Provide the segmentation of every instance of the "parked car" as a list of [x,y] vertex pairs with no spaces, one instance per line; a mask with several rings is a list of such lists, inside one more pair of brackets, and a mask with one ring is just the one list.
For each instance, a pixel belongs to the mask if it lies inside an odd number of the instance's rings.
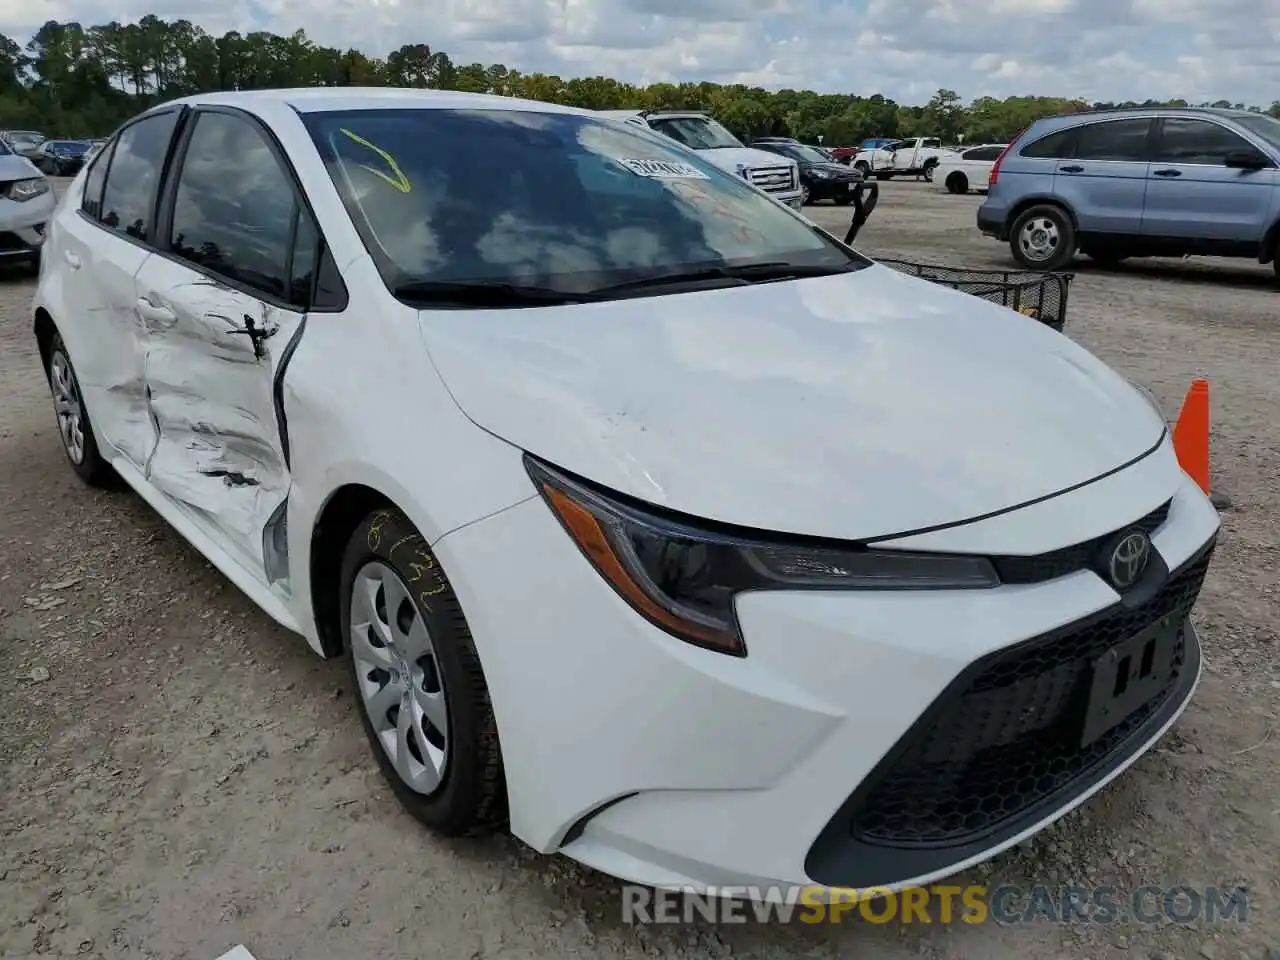
[[872,176],[880,180],[888,180],[895,176],[918,176],[930,181],[944,148],[939,138],[918,137],[890,142],[881,146],[861,151],[857,155],[852,164],[864,177]]
[[16,130],[3,132],[4,141],[11,151],[19,156],[34,157],[40,146],[46,139],[44,135],[36,131]]
[[973,190],[986,193],[988,179],[995,160],[1008,144],[982,144],[939,154],[939,161],[931,179],[934,184],[952,194],[963,194]]
[[345,656],[374,758],[399,801],[425,824],[454,835],[505,822],[523,842],[640,884],[869,886],[925,883],[1008,848],[1084,801],[1150,749],[1186,706],[1201,674],[1200,644],[1190,616],[1220,529],[1215,508],[1179,466],[1162,414],[1141,391],[1069,339],[1011,310],[870,261],[695,152],[638,128],[566,106],[444,91],[311,88],[202,94],[152,108],[122,127],[59,203],[33,307],[35,334],[69,465],[90,484],[121,477],[259,606],[325,657]]
[[88,164],[101,150],[107,141],[100,139],[89,140],[89,145],[81,162],[82,166]]
[[1017,137],[992,167],[988,196],[976,215],[982,233],[1008,243],[1018,263],[1040,269],[1059,269],[1069,264],[1077,249],[1096,261],[1112,263],[1134,256],[1210,255],[1246,258],[1276,264],[1280,236],[1280,121],[1254,112],[1200,108],[1136,109],[1073,114],[1040,119]]
[[850,163],[860,148],[844,146],[845,147],[832,147],[828,152],[834,161],[846,165]]
[[781,138],[752,140],[752,147],[783,156],[798,164],[804,204],[813,203],[828,199],[839,205],[847,205],[853,202],[855,188],[863,181],[861,175],[847,166],[834,162],[817,149],[794,140]]
[[795,209],[804,206],[799,173],[794,163],[783,162],[763,151],[747,147],[722,125],[705,114],[688,111],[599,110],[600,115],[658,132],[699,153],[720,168],[747,180],[777,200]]
[[32,157],[33,162],[46,174],[57,176],[71,176],[78,172],[86,158],[91,143],[83,140],[45,140],[37,149]]
[[26,263],[33,269],[38,268],[46,233],[46,226],[57,201],[47,179],[27,158],[15,154],[0,137],[0,263]]

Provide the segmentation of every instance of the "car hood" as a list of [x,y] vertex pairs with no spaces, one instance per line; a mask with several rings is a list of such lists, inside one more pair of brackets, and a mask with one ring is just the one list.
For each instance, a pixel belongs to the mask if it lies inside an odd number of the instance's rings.
[[19,179],[38,177],[42,175],[38,169],[25,157],[11,154],[0,155],[0,181],[9,181]]
[[833,162],[804,164],[803,167],[807,172],[822,171],[835,177],[847,179],[861,179],[861,175],[849,166]]
[[753,528],[855,540],[877,538],[972,519],[1051,495],[1115,470],[1152,449],[1163,437],[1165,422],[1134,387],[1068,338],[1006,308],[877,265],[849,274],[593,304],[486,311],[423,311],[419,321],[428,351],[459,406],[476,424],[513,445],[608,488],[687,514]]
[[701,150],[698,152],[717,165],[734,173],[738,163],[750,168],[788,166],[794,163],[790,159],[767,151],[746,147],[720,147]]

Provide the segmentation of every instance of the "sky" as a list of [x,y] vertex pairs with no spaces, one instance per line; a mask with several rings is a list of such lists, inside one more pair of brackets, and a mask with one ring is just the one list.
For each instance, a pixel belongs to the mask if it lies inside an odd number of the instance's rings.
[[88,0],[0,0],[0,30],[24,43],[44,19],[77,20],[86,24],[135,19],[149,12],[170,19],[184,17],[214,33],[263,29],[289,34],[301,27],[317,42],[382,56],[405,42],[423,42],[448,53],[455,63],[497,62],[522,71],[556,73],[564,77],[601,74],[633,82],[699,80],[869,95],[878,92],[905,104],[923,103],[939,88],[953,89],[963,98],[1035,94],[1118,101],[1181,97],[1193,102],[1226,100],[1267,107],[1280,97],[1280,0],[428,0]]

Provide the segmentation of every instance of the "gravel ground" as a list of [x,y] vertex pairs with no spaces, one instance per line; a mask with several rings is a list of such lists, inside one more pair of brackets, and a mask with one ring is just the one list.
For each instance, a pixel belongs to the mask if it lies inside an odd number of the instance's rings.
[[[1280,450],[1277,299],[1269,271],[1251,263],[1205,261],[1136,263],[1108,272],[1081,263],[1071,292],[1069,334],[1153,391],[1172,418],[1191,377],[1205,374],[1213,382],[1215,482],[1235,500],[1197,614],[1206,650],[1206,676],[1194,703],[1164,742],[1097,798],[1032,842],[958,881],[1023,884],[1244,886],[1250,896],[1247,923],[1135,925],[874,924],[635,927],[622,923],[618,883],[559,858],[538,858],[509,837],[447,843],[417,827],[382,786],[362,735],[342,664],[318,661],[300,641],[275,627],[132,494],[89,492],[65,465],[29,326],[30,278],[0,275],[0,782],[0,956],[211,958],[242,942],[261,960],[430,956],[445,958],[833,957],[1116,958],[1261,958],[1280,945],[1276,854],[1280,837],[1280,738],[1271,736],[1280,681],[1276,660]],[[940,263],[1007,267],[1008,249],[978,235],[972,223],[979,198],[942,196],[921,182],[890,182],[860,245],[869,253]],[[825,206],[810,209],[812,217],[842,233],[848,211]]]

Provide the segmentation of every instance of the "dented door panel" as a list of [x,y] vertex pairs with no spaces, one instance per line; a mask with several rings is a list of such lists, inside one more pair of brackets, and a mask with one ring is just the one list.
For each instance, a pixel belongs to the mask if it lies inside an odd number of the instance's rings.
[[65,310],[76,321],[68,326],[74,341],[70,344],[80,385],[100,439],[141,469],[155,441],[155,431],[147,409],[144,373],[145,329],[137,310],[136,275],[150,255],[145,248],[121,239],[81,218],[77,213],[65,213],[60,252],[78,266],[69,272],[64,286]]
[[[192,514],[217,542],[268,583],[264,548],[273,538],[263,536],[287,495],[291,482],[275,400],[275,381],[291,340],[301,331],[304,314],[275,307],[171,260],[156,256],[138,278],[140,293],[172,316],[172,321],[149,326],[145,370],[157,440],[145,466],[148,479],[157,489]],[[250,330],[261,331],[261,339],[249,335]]]

